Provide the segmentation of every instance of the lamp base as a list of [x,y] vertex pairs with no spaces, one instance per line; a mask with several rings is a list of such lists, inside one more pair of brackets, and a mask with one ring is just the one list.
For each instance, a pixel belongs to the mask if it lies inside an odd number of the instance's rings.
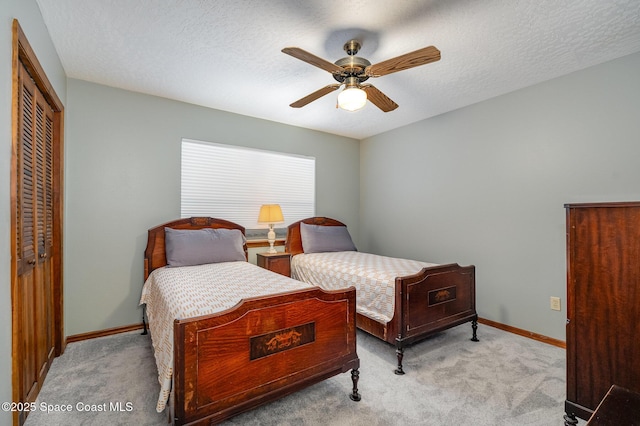
[[268,236],[268,240],[270,247],[267,252],[268,253],[277,253],[277,251],[274,247],[275,239],[275,232],[272,225],[271,224],[269,229]]

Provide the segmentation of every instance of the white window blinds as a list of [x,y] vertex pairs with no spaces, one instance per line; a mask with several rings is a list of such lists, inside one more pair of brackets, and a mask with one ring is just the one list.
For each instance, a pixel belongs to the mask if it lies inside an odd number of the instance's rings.
[[261,204],[280,204],[285,222],[277,227],[285,227],[294,222],[315,215],[315,158],[228,145],[183,139],[182,144],[181,173],[181,217],[208,216],[229,220],[250,229],[266,228],[266,225],[257,223]]

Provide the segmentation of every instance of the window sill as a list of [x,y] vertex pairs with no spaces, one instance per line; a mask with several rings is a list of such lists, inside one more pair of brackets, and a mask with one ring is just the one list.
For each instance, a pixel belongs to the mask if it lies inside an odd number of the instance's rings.
[[[246,242],[248,248],[252,248],[269,247],[269,243],[268,240],[264,239],[251,239]],[[282,246],[285,244],[285,240],[286,239],[282,238],[280,239],[276,239],[274,245],[275,246]]]

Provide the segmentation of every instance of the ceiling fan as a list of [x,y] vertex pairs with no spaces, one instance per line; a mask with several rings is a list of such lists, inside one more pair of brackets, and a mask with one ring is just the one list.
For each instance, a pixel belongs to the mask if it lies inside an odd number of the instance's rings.
[[354,111],[363,107],[367,99],[384,112],[394,111],[399,106],[372,84],[363,84],[366,80],[423,65],[440,60],[440,52],[435,46],[430,46],[372,65],[367,59],[356,56],[361,47],[360,43],[356,40],[350,40],[343,47],[348,56],[332,63],[297,47],[289,47],[282,49],[282,52],[322,69],[330,72],[339,83],[326,86],[290,104],[294,108],[300,108],[321,97],[336,90],[344,84],[345,88],[338,96],[338,106],[346,110]]

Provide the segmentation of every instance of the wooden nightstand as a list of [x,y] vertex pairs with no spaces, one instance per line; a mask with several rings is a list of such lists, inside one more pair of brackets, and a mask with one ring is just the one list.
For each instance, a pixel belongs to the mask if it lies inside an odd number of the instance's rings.
[[262,253],[257,253],[257,265],[273,272],[279,273],[285,276],[290,277],[290,254],[284,252],[272,253],[268,253],[264,252]]

